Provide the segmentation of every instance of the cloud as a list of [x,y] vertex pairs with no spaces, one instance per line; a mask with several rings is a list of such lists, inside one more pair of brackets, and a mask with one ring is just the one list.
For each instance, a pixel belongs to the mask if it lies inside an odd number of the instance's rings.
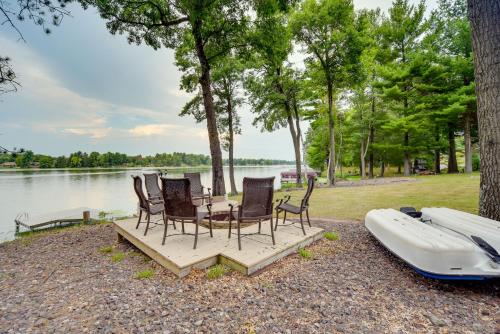
[[142,125],[129,129],[129,133],[136,137],[146,137],[156,135],[163,135],[168,134],[169,131],[178,129],[180,126],[169,124],[148,124],[146,125]]
[[146,124],[144,125],[140,125],[129,129],[128,133],[135,137],[165,136],[177,138],[188,139],[207,139],[207,134],[205,130],[200,128],[190,127],[174,124]]
[[105,137],[111,132],[112,128],[110,127],[108,128],[97,128],[93,129],[89,128],[71,128],[63,129],[63,132],[76,135],[83,136],[88,136],[93,139],[100,139]]

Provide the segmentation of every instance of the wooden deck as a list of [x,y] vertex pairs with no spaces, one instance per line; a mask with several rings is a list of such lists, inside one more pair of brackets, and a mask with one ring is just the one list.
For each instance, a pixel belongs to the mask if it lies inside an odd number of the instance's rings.
[[[161,245],[164,228],[161,224],[149,230],[147,236],[144,236],[145,223],[140,225],[139,229],[135,229],[137,218],[118,221],[114,223],[115,229],[119,236],[126,239],[153,259],[179,277],[187,276],[192,268],[204,269],[218,263],[225,264],[247,275],[254,273],[276,261],[321,238],[323,234],[323,229],[315,227],[306,227],[307,236],[303,235],[301,229],[293,226],[279,226],[275,235],[276,239],[276,246],[272,245],[271,236],[255,235],[242,238],[242,251],[238,250],[237,236],[233,235],[229,240],[227,236],[228,229],[213,229],[213,238],[208,234],[199,235],[197,250],[193,250],[194,237],[189,235],[180,235],[167,237],[165,245]],[[257,232],[257,224],[242,229],[242,233],[248,233]],[[270,227],[269,222],[262,222],[262,233],[270,233]],[[180,224],[177,224],[177,230],[173,230],[172,225],[168,227],[169,234],[180,233]],[[185,224],[186,232],[192,233],[194,229],[194,224]],[[207,228],[200,227],[200,233],[209,232]]]

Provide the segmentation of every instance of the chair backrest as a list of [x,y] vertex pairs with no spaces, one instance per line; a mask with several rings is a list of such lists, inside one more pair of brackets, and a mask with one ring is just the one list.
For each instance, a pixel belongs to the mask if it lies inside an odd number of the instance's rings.
[[159,176],[157,173],[144,173],[145,183],[146,190],[149,198],[156,197],[154,198],[161,197],[162,195],[161,190],[159,186],[158,180]]
[[196,172],[197,173],[184,173],[184,178],[188,178],[190,181],[192,194],[201,195],[203,194],[203,187],[201,183],[201,177],[200,173]]
[[306,192],[302,201],[302,208],[307,208],[309,204],[309,200],[315,185],[315,178],[313,177],[309,177],[308,180],[308,186]]
[[132,176],[133,180],[134,189],[137,196],[139,200],[139,203],[140,207],[147,210],[149,207],[147,200],[144,194],[142,184],[142,180],[140,176]]
[[196,206],[193,204],[190,189],[190,180],[187,178],[180,178],[174,179],[161,177],[164,205],[166,214],[170,216],[192,218],[196,216]]
[[274,188],[274,177],[264,178],[251,178],[245,177],[243,180],[243,194],[241,208],[241,218],[266,216],[272,214],[272,205]]

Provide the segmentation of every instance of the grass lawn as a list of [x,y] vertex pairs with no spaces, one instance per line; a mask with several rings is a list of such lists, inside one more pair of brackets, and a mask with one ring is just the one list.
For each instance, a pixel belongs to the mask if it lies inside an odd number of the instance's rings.
[[[376,208],[393,208],[398,209],[403,206],[412,206],[418,209],[431,206],[443,206],[477,214],[479,195],[479,172],[469,175],[461,174],[426,176],[414,176],[417,182],[406,182],[373,186],[328,188],[318,188],[314,190],[310,202],[310,217],[348,219],[362,219],[369,210]],[[291,191],[287,192],[277,192],[274,198],[281,198],[286,194],[291,194],[293,203],[298,204],[303,195],[303,191]]]

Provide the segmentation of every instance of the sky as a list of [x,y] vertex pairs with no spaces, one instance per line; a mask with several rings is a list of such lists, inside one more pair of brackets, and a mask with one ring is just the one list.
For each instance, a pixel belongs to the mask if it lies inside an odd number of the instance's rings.
[[[53,28],[50,35],[44,34],[41,28],[27,22],[18,25],[26,41],[20,41],[18,35],[6,25],[0,25],[0,56],[10,56],[12,65],[22,86],[17,92],[0,96],[0,145],[9,149],[20,147],[39,153],[54,155],[65,155],[77,151],[117,152],[146,155],[167,152],[179,152],[209,154],[207,130],[204,123],[196,124],[192,118],[178,116],[182,107],[190,98],[190,94],[180,90],[179,85],[181,75],[174,63],[174,52],[168,49],[155,50],[145,45],[128,45],[125,36],[110,34],[95,9],[83,10],[74,4],[69,7],[72,16],[64,19],[61,26]],[[235,158],[269,158],[293,160],[293,149],[288,129],[281,129],[272,133],[262,133],[259,128],[252,125],[253,116],[247,104],[241,108],[242,134],[235,138]],[[391,6],[391,0],[354,0],[355,8],[380,8],[385,11]],[[436,7],[436,0],[427,0],[428,10]],[[293,60],[300,62],[299,49]],[[303,122],[304,131],[309,126]]]

